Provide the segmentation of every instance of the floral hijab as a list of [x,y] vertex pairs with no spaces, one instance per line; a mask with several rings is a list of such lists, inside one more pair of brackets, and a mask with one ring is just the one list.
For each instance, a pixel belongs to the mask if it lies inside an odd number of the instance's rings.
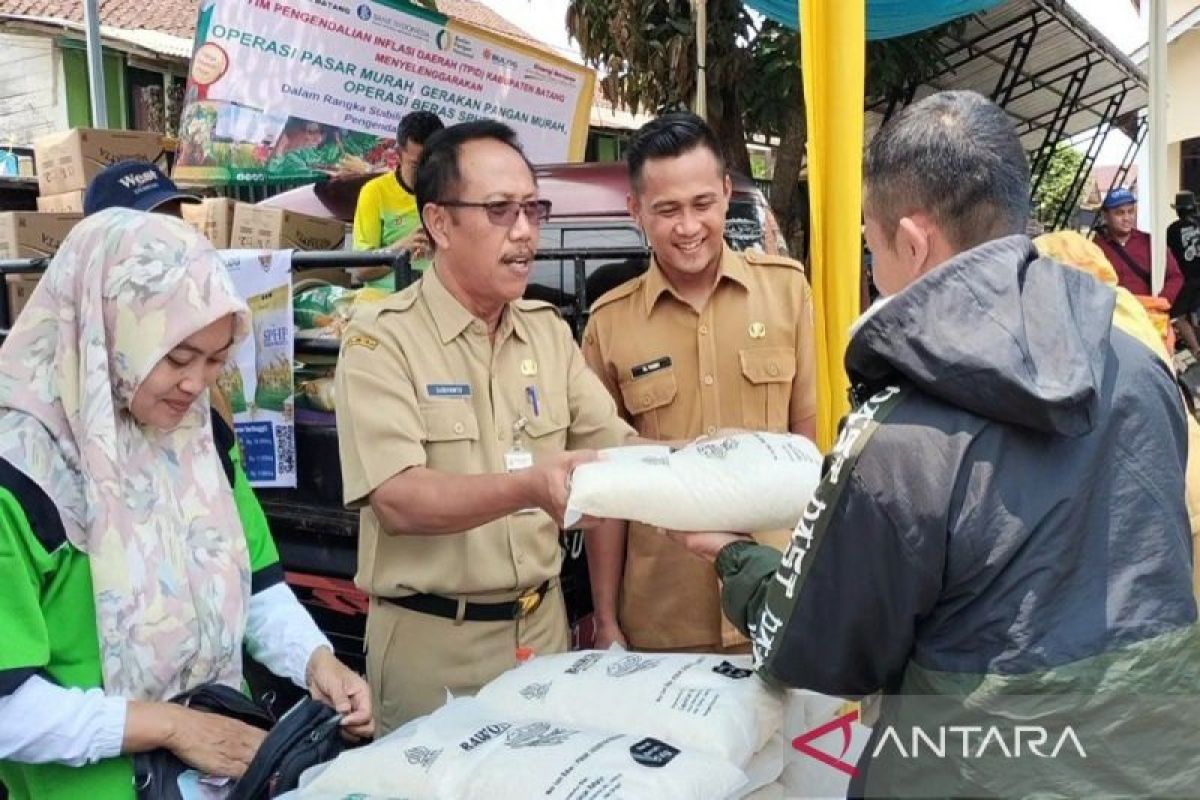
[[92,577],[105,692],[133,699],[162,700],[206,681],[238,685],[241,679],[241,649],[250,585],[246,540],[213,441],[206,392],[201,395],[176,429],[165,431],[141,426],[128,411],[135,392],[160,360],[180,342],[226,315],[234,314],[236,339],[246,336],[249,317],[213,247],[178,219],[115,208],[85,219],[67,237],[0,350],[0,456],[37,483],[58,507],[70,544],[88,555]]

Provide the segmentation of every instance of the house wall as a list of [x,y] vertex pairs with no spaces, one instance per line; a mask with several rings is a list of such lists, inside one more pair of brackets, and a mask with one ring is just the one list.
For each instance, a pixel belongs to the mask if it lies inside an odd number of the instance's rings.
[[1183,34],[1168,46],[1168,141],[1174,143],[1200,136],[1200,81],[1196,81],[1196,75],[1200,74],[1200,30],[1192,30]]
[[1186,14],[1196,9],[1198,5],[1197,0],[1168,0],[1167,7],[1167,19],[1171,22],[1178,20]]
[[46,37],[0,33],[0,145],[25,145],[38,136],[67,127],[67,116],[60,57],[51,40]]

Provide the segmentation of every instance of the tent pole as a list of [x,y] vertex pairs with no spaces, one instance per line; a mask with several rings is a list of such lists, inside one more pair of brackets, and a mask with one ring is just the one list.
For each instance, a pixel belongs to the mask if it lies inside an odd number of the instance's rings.
[[1167,20],[1166,0],[1149,0],[1149,77],[1150,191],[1148,199],[1150,208],[1151,230],[1155,245],[1152,249],[1152,293],[1157,296],[1164,284],[1166,265],[1165,231],[1168,224],[1167,201],[1170,189],[1167,183],[1173,184],[1167,173]]

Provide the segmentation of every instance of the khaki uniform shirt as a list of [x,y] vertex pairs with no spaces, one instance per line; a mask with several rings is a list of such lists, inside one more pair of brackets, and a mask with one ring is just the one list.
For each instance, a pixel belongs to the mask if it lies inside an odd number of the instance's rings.
[[[413,465],[461,475],[505,472],[505,453],[514,445],[514,423],[526,419],[520,445],[537,457],[570,449],[602,448],[620,444],[633,432],[619,416],[610,395],[586,365],[570,331],[553,306],[535,301],[516,300],[505,309],[493,345],[484,322],[475,318],[449,293],[432,268],[414,285],[380,303],[359,309],[345,334],[337,371],[337,417],[345,502],[361,509],[357,585],[373,596],[433,593],[447,596],[480,595],[532,588],[560,573],[558,525],[540,510],[510,515],[461,533],[433,536],[385,532],[367,502],[372,490]],[[536,390],[537,409],[529,396]]]
[[[657,439],[689,439],[728,427],[793,433],[816,419],[815,358],[811,292],[800,264],[789,259],[752,253],[737,254],[726,246],[715,291],[700,313],[677,296],[654,260],[648,272],[597,299],[584,337],[583,354],[641,436]],[[631,522],[619,611],[621,627],[632,646],[653,649],[734,645],[744,641],[722,617],[715,569],[652,528]],[[780,547],[786,537],[770,540]]]

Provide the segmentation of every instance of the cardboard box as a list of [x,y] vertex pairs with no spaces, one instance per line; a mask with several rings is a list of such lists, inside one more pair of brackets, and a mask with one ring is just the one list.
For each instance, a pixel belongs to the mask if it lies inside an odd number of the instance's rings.
[[208,198],[199,203],[183,203],[180,208],[183,220],[200,232],[218,249],[229,249],[233,227],[236,201],[226,198]]
[[230,246],[234,248],[291,249],[325,251],[342,249],[346,233],[345,223],[336,219],[323,218],[277,208],[238,203],[235,210],[233,229]]
[[[233,229],[229,247],[233,249],[289,249],[326,251],[343,249],[346,235],[346,224],[339,220],[317,217],[277,208],[238,203],[235,207]],[[332,268],[304,271],[296,274],[296,279],[311,278],[345,286],[349,286],[350,276],[344,269]]]
[[139,131],[77,128],[68,131],[51,134],[39,138],[33,143],[40,193],[44,195],[52,195],[85,189],[94,176],[103,168],[119,161],[132,160],[155,161],[162,153],[162,134]]
[[37,200],[37,209],[41,212],[64,214],[64,213],[79,214],[83,213],[85,191],[81,190],[52,195],[38,195]]
[[9,328],[15,322],[18,316],[28,302],[41,277],[41,274],[9,274],[5,276],[9,311]]
[[68,233],[83,217],[79,214],[60,214],[40,212],[2,212],[0,216],[0,259],[31,258],[53,256]]

